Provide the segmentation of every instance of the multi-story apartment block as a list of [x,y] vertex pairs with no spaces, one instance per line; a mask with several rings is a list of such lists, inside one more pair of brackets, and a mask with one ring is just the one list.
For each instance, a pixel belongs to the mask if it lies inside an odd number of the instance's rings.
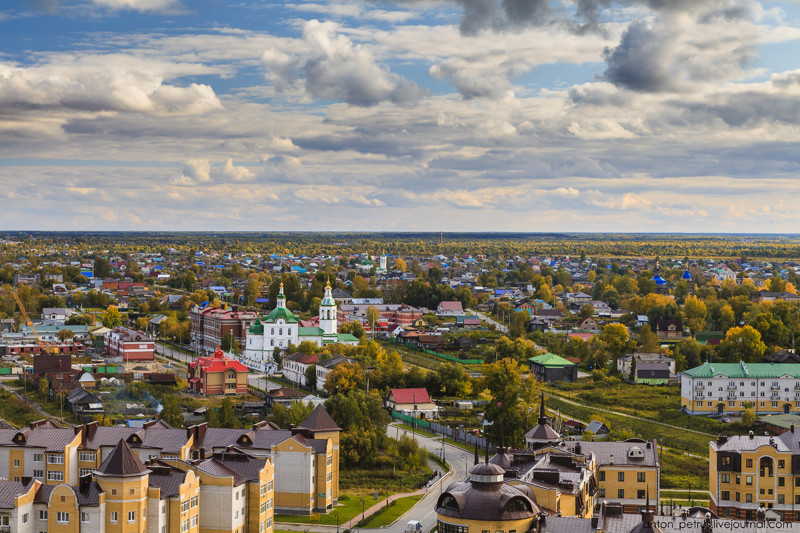
[[21,481],[25,478],[32,478],[44,484],[53,485],[66,482],[72,484],[78,483],[78,449],[81,442],[81,431],[73,428],[63,428],[50,421],[33,422],[30,427],[19,430],[13,429],[0,429],[0,477],[14,481]]
[[800,428],[790,430],[778,436],[757,436],[751,431],[749,435],[727,437],[723,435],[710,442],[709,461],[709,479],[710,509],[721,517],[750,520],[756,519],[759,509],[773,510],[782,522],[800,521]]
[[681,407],[690,414],[728,413],[739,414],[749,406],[757,413],[788,413],[800,410],[800,365],[788,363],[779,364],[771,363],[707,363],[681,373]]
[[105,350],[113,357],[121,357],[123,362],[136,361],[152,361],[154,358],[154,339],[145,333],[120,326],[104,334],[104,342]]
[[191,321],[191,341],[200,353],[211,353],[222,344],[222,339],[227,336],[235,340],[240,346],[245,347],[247,330],[255,323],[258,316],[256,312],[230,310],[214,307],[207,307],[203,308],[196,306],[191,309],[190,317]]
[[[300,426],[290,430],[279,430],[263,421],[249,429],[208,428],[206,423],[183,429],[172,428],[163,422],[151,422],[140,428],[100,426],[95,422],[73,428],[63,428],[50,421],[37,422],[24,429],[0,429],[0,477],[25,484],[32,479],[46,486],[75,485],[102,468],[124,443],[125,457],[132,455],[139,463],[159,465],[152,461],[161,461],[185,471],[177,462],[189,463],[206,460],[216,454],[229,454],[233,445],[241,452],[262,460],[269,459],[271,475],[269,486],[269,507],[285,513],[306,514],[331,511],[339,496],[339,428],[322,406],[318,406]],[[177,483],[176,478],[163,484],[165,490]],[[158,470],[158,475],[173,475],[164,470]]]
[[214,505],[205,506],[200,516],[200,532],[231,531],[265,533],[272,531],[275,504],[274,467],[272,459],[256,457],[234,446],[229,446],[223,451],[189,462],[170,459],[164,462],[175,468],[194,473],[200,481],[200,499],[204,502],[214,502]]

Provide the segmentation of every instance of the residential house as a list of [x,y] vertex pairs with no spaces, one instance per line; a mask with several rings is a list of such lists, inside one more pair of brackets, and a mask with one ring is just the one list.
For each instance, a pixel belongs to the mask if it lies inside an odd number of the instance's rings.
[[681,319],[659,319],[656,323],[656,332],[659,338],[666,340],[681,339],[683,335],[683,327]]
[[634,380],[635,384],[660,385],[667,385],[672,375],[670,368],[669,363],[665,362],[637,362]]
[[391,389],[385,403],[386,407],[392,410],[397,411],[415,418],[430,419],[437,419],[439,409],[431,399],[426,389],[422,388],[407,388],[405,389]]
[[633,354],[627,354],[621,357],[616,360],[616,365],[618,372],[624,376],[629,376],[633,359],[635,358],[638,366],[641,363],[666,363],[668,366],[669,372],[675,373],[675,360],[661,353],[652,353],[638,352]]
[[303,386],[307,385],[306,373],[308,368],[319,363],[319,356],[315,354],[306,354],[298,352],[293,354],[285,356],[282,359],[284,378],[293,383]]
[[578,322],[577,327],[580,331],[598,331],[599,327],[596,320],[592,316],[588,316],[583,318]]
[[226,357],[219,346],[211,357],[200,357],[191,362],[188,367],[188,385],[190,390],[207,395],[214,395],[219,394],[228,395],[245,394],[248,389],[248,368],[239,361]]
[[443,301],[438,304],[436,312],[437,316],[459,316],[464,314],[464,310],[460,301]]
[[543,382],[562,381],[573,382],[577,380],[577,365],[555,354],[550,353],[546,353],[529,359],[530,367],[531,371],[539,381]]
[[256,321],[259,313],[247,311],[237,311],[208,306],[203,308],[195,305],[190,311],[191,329],[191,342],[200,351],[204,353],[211,353],[222,344],[223,338],[233,339],[239,346],[244,347],[246,342],[246,335],[248,330]]

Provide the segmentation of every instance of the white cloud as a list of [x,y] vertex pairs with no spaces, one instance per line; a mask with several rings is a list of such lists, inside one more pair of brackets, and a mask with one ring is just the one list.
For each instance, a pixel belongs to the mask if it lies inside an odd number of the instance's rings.
[[205,159],[190,159],[185,162],[181,175],[175,183],[184,184],[207,183],[211,181],[211,165],[209,160]]
[[178,0],[90,0],[94,5],[98,7],[116,10],[151,11],[158,12],[166,12],[183,9],[182,3]]
[[262,62],[267,69],[267,77],[280,92],[300,81],[307,94],[317,99],[343,101],[355,106],[371,106],[387,100],[397,104],[406,104],[418,100],[423,93],[419,86],[378,65],[368,47],[362,44],[356,44],[339,32],[339,27],[336,23],[312,20],[305,23],[303,27],[304,43],[308,51],[301,54],[275,48],[267,49],[262,56]]
[[245,181],[253,177],[253,172],[249,168],[241,166],[234,166],[232,158],[228,158],[222,169],[222,174],[227,177],[236,181]]

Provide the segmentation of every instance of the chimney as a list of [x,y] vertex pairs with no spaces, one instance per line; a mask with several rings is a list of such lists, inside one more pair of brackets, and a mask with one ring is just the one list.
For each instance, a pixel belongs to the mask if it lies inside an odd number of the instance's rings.
[[205,448],[200,448],[199,450],[199,454],[200,460],[205,460],[206,456],[206,452]]
[[614,463],[614,455],[612,454],[610,454],[609,458],[609,462],[612,466]]
[[727,435],[723,434],[719,434],[717,439],[717,443],[721,445],[721,444],[725,444],[727,441],[728,440]]
[[84,425],[85,429],[85,439],[92,439],[96,433],[99,424],[97,421],[93,421]]

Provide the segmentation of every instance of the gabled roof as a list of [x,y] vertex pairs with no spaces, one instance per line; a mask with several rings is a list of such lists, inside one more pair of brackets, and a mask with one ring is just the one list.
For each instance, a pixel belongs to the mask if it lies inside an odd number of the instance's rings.
[[407,388],[403,389],[391,389],[390,395],[394,400],[396,404],[427,403],[431,403],[432,401],[426,389],[424,388]]
[[96,471],[96,475],[100,476],[119,477],[129,477],[142,476],[150,472],[133,452],[124,440],[120,439],[116,446]]
[[332,418],[322,404],[319,404],[305,420],[300,425],[301,427],[315,431],[341,431],[341,429]]
[[575,364],[555,354],[550,353],[546,353],[535,357],[529,358],[529,361],[548,367],[555,367],[574,366]]

